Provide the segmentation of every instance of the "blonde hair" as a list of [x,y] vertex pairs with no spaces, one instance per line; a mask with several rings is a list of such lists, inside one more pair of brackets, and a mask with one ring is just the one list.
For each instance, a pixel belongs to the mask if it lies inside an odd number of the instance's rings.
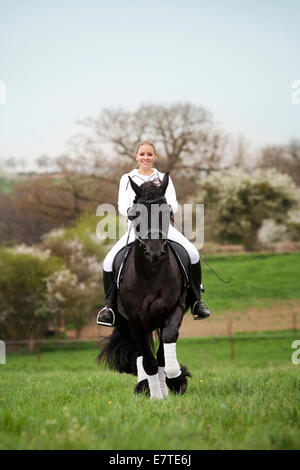
[[154,154],[157,155],[156,149],[154,144],[150,141],[146,140],[142,141],[140,141],[137,145],[136,149],[136,153],[137,155],[140,146],[143,145],[148,145],[152,146],[153,150],[154,150]]

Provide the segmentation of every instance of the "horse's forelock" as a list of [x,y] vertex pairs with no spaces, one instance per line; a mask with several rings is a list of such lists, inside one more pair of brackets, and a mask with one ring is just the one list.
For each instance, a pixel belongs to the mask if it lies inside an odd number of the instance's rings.
[[141,193],[141,197],[139,198],[146,200],[151,200],[161,195],[161,193],[158,186],[154,183],[151,181],[150,181],[142,184],[140,187],[142,191]]

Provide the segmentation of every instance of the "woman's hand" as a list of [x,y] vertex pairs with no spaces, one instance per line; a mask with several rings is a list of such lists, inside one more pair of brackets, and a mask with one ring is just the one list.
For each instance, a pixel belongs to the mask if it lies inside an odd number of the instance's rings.
[[137,209],[136,204],[133,204],[133,206],[129,207],[127,211],[127,215],[128,219],[132,221],[133,220],[139,215],[139,211],[137,214]]

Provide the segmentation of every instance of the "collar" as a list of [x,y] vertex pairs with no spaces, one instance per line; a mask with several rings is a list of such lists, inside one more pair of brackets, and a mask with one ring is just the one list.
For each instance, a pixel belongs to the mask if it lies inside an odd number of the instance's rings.
[[[151,168],[153,169],[153,173],[152,174],[148,176],[146,175],[142,175],[138,173],[138,169],[136,168],[127,174],[130,176],[130,177],[144,181],[148,181],[153,178],[158,178],[160,182],[161,181],[162,181],[163,174],[159,172],[156,168]],[[126,186],[126,190],[127,190],[129,183],[129,179],[128,182]]]
[[135,168],[129,173],[129,176],[133,176],[136,175],[142,177],[142,178],[145,177],[149,178],[150,177],[157,174],[158,172],[158,170],[156,168],[152,167],[153,172],[152,174],[147,176],[148,175],[143,175],[139,173],[138,174],[138,170],[139,169]]

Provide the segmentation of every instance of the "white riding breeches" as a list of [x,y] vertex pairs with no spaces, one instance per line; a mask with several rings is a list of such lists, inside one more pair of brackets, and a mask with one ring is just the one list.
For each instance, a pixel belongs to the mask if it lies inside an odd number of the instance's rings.
[[[187,251],[190,257],[191,263],[194,264],[198,262],[200,258],[199,253],[195,246],[180,232],[172,225],[170,223],[168,233],[168,239],[175,241],[183,246]],[[107,254],[103,262],[103,271],[112,271],[113,267],[113,260],[116,255],[126,244],[127,239],[128,235],[128,230],[117,242],[111,249]],[[132,226],[129,238],[128,243],[135,241],[135,234],[134,229]]]

